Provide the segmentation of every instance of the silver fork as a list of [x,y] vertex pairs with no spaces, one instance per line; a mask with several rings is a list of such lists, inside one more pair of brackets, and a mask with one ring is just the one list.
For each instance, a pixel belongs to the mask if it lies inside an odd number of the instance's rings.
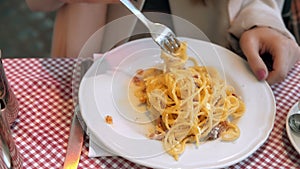
[[180,42],[176,37],[174,33],[173,33],[171,29],[164,25],[159,23],[154,23],[147,19],[129,0],[120,0],[132,13],[136,15],[139,20],[148,28],[153,39],[163,50],[169,53],[174,53],[180,46]]

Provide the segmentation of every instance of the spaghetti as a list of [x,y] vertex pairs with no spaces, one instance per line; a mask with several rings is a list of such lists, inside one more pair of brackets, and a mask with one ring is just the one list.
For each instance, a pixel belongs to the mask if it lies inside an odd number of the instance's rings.
[[[159,69],[153,68],[142,70],[138,70],[132,81],[136,88],[134,95],[139,98],[140,102],[146,104],[148,110],[152,113],[159,113],[159,117],[155,122],[155,129],[148,135],[152,139],[162,140],[164,149],[177,160],[184,151],[187,143],[196,143],[198,146],[201,142],[218,138],[224,141],[235,141],[241,134],[236,122],[243,114],[245,110],[245,104],[236,94],[234,88],[228,85],[220,78],[216,69],[197,65],[196,61],[186,55],[187,45],[184,41],[174,55],[170,55],[162,52],[161,57],[164,61],[164,69]],[[185,66],[188,60],[192,61],[194,65],[189,67]]]

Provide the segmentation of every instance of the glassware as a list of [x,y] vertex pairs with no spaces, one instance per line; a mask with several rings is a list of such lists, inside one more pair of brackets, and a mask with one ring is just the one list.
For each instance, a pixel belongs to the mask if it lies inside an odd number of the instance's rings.
[[9,168],[17,169],[22,168],[22,158],[20,153],[16,145],[10,129],[10,126],[14,123],[16,119],[18,114],[19,108],[18,102],[15,95],[10,87],[6,77],[1,58],[1,50],[0,52],[0,168],[3,169],[11,169]]

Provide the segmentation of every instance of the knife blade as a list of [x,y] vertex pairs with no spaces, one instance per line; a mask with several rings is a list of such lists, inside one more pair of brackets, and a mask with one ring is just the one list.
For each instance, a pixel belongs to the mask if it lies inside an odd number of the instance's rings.
[[81,153],[81,151],[83,143],[84,132],[80,125],[80,124],[76,116],[76,111],[73,116],[70,132],[68,142],[67,150],[63,168],[66,169],[76,169],[78,165]]
[[[64,162],[63,169],[76,169],[79,163],[82,148],[84,140],[84,134],[85,130],[81,127],[83,127],[77,117],[80,112],[78,100],[78,98],[75,98],[75,103],[74,114],[72,118],[72,120],[68,142],[65,159]],[[80,66],[79,79],[80,80],[76,80],[80,83],[82,79],[86,72],[92,64],[93,62],[90,60],[85,60],[79,63]],[[76,94],[75,93],[75,97],[77,96],[76,90],[78,93],[79,89],[74,89]],[[78,85],[74,84],[78,87],[79,87],[79,83]]]

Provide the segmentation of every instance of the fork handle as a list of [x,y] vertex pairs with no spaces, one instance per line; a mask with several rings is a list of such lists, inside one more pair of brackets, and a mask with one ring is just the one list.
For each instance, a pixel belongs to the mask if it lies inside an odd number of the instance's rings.
[[123,3],[134,15],[136,15],[139,20],[143,22],[143,24],[149,28],[151,21],[148,20],[135,6],[128,0],[120,0],[122,4]]

